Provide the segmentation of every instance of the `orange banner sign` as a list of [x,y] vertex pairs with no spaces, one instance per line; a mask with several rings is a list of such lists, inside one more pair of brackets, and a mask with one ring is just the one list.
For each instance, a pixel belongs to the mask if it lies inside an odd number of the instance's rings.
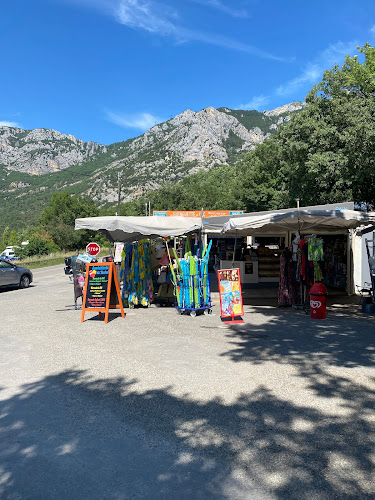
[[[172,216],[195,217],[201,217],[201,211],[153,211],[153,216],[161,216],[168,217]],[[243,211],[219,210],[215,210],[211,211],[207,210],[203,212],[203,217],[223,216],[242,215]]]

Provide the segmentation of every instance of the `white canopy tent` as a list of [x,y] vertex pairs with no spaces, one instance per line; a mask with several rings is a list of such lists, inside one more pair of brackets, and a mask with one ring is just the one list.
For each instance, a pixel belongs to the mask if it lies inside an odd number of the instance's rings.
[[342,233],[349,229],[355,228],[359,226],[375,224],[375,219],[374,215],[362,212],[351,210],[296,210],[283,212],[271,212],[262,215],[242,216],[231,218],[223,225],[223,232],[234,231],[239,235],[285,235],[286,232],[294,232],[298,231],[302,233],[311,232],[319,234],[333,234]]
[[168,237],[180,236],[199,231],[201,228],[201,220],[196,218],[176,216],[172,217],[148,216],[105,216],[101,217],[81,218],[75,220],[75,230],[83,229],[97,231],[105,235],[110,241],[129,242],[138,240],[143,238]]
[[[223,230],[223,226],[227,223],[229,219],[241,218],[242,219],[255,216],[258,217],[264,215],[290,213],[296,211],[296,207],[292,208],[288,208],[273,210],[252,212],[231,216],[219,216],[203,218],[203,225],[205,233],[214,234],[222,234]],[[300,207],[299,211],[310,211],[315,210],[323,211],[354,210],[354,202],[348,201],[349,202],[330,204]],[[226,231],[229,234],[235,234],[235,230],[230,232]],[[286,233],[283,230],[283,235]]]
[[296,209],[283,212],[271,212],[261,215],[241,216],[229,219],[223,226],[223,232],[240,236],[248,235],[259,236],[283,236],[287,238],[288,244],[290,244],[292,234],[298,231],[302,235],[314,233],[318,235],[325,235],[330,234],[335,235],[342,234],[347,234],[347,290],[350,295],[353,287],[352,272],[352,238],[349,230],[362,226],[375,225],[375,218],[373,214],[366,213],[352,210],[306,210],[308,209],[300,210]]

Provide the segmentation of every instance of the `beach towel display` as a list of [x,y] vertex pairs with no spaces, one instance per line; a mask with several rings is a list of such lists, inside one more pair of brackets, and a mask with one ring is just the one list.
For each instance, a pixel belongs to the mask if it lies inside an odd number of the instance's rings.
[[211,312],[211,298],[210,283],[208,269],[209,254],[212,246],[212,239],[202,254],[202,258],[192,254],[189,240],[187,238],[185,248],[185,255],[183,259],[179,260],[175,249],[172,249],[172,256],[176,263],[176,267],[174,269],[171,255],[169,252],[170,263],[176,298],[176,307],[181,313],[188,312],[192,316],[196,316],[197,311],[202,311],[207,314]]
[[151,267],[150,248],[148,240],[140,240],[139,242],[133,243],[126,243],[122,253],[122,257],[120,277],[123,282],[122,297],[125,307],[133,307],[137,305],[141,305],[145,307],[149,306],[153,300],[153,287],[151,273]]

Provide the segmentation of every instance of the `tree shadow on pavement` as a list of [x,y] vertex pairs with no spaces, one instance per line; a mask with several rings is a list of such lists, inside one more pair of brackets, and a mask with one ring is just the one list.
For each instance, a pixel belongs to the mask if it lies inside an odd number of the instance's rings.
[[276,309],[271,309],[252,307],[251,311],[247,311],[245,315],[246,323],[242,325],[234,325],[230,327],[230,332],[227,336],[230,342],[230,349],[222,355],[236,362],[250,362],[254,364],[260,364],[271,361],[283,364],[288,364],[303,368],[312,364],[347,367],[374,366],[375,360],[375,318],[350,318],[342,316],[331,317],[324,320],[314,320],[304,313],[299,311]]
[[194,400],[188,395],[177,397],[170,386],[159,390],[137,391],[137,380],[115,379],[93,380],[86,371],[70,370],[24,386],[20,393],[0,402],[0,497],[7,498],[127,499],[131,498],[154,499],[229,499],[343,499],[374,498],[371,429],[375,395],[363,385],[347,386],[343,378],[331,383],[333,389],[342,399],[343,411],[334,417],[308,406],[296,406],[286,399],[279,399],[263,386],[229,404],[217,399],[204,402]]

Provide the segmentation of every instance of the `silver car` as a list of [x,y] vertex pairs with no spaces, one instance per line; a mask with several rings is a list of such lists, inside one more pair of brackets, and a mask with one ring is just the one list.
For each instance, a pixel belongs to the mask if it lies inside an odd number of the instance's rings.
[[28,268],[20,267],[0,257],[0,286],[18,286],[21,288],[27,288],[33,280],[32,272]]

